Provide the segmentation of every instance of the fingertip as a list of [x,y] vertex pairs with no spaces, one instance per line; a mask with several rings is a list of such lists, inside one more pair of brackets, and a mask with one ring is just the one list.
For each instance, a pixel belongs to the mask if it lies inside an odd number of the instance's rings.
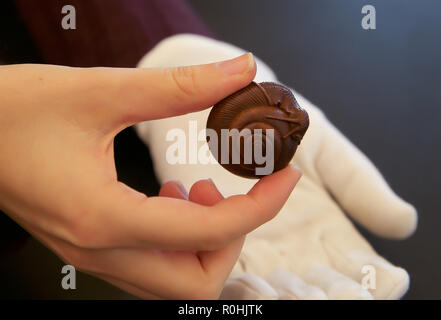
[[218,69],[222,71],[222,73],[228,77],[230,76],[239,75],[248,77],[252,75],[253,77],[256,72],[256,63],[253,54],[249,52],[235,58],[218,62],[214,64]]
[[383,203],[380,210],[377,214],[367,221],[366,225],[373,233],[386,238],[401,240],[410,237],[416,230],[418,219],[416,208],[395,195],[394,198],[390,198],[388,202]]
[[303,171],[295,164],[290,162],[289,167],[295,174],[299,175],[299,180],[302,175],[303,175]]
[[404,239],[410,237],[416,230],[418,222],[418,217],[416,208],[410,204],[401,200],[402,201],[401,205],[401,209],[398,214],[399,219],[397,219],[396,228],[393,233],[392,231],[391,237],[399,239]]
[[368,289],[375,299],[399,299],[405,294],[409,287],[410,279],[408,272],[404,269],[393,264],[375,253],[362,251],[363,250],[355,250],[348,253],[346,257],[350,263],[347,263],[347,266],[354,269],[348,273],[354,274],[358,274],[360,269],[363,270],[364,267],[369,266],[375,273],[376,284],[375,288]]
[[280,210],[286,202],[301,176],[299,169],[292,165],[290,165],[285,168],[270,175],[261,178],[252,188],[247,195],[251,197],[255,201],[262,213],[261,217],[266,217],[266,221],[272,219]]
[[250,80],[253,80],[255,78],[257,71],[257,64],[253,54],[251,52],[247,53],[250,55],[250,67],[248,71],[248,73]]
[[398,267],[396,267],[395,278],[395,284],[391,289],[386,297],[386,299],[392,300],[395,299],[399,299],[404,296],[407,291],[408,291],[410,284],[410,277],[407,271],[402,268]]
[[190,190],[189,195],[189,199],[192,201],[202,205],[211,206],[224,198],[223,196],[217,188],[215,184],[212,179],[203,179],[205,180],[200,180],[193,184]]
[[187,191],[181,182],[177,180],[172,180],[166,182],[162,185],[158,195],[161,197],[167,197],[180,199],[184,199],[188,200],[189,196],[188,192]]
[[[286,191],[288,194],[289,195],[295,186],[298,182],[302,175],[301,170],[297,166],[293,164],[289,164],[287,167],[272,174],[264,177],[259,180],[249,192],[248,194],[253,196],[257,194],[264,188],[261,186],[265,186],[265,188],[277,188],[272,190],[277,190]],[[272,194],[272,192],[268,194]]]

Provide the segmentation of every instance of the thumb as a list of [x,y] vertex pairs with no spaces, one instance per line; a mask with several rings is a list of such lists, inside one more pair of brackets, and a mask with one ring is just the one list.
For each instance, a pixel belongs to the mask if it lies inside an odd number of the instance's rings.
[[180,115],[201,110],[209,107],[225,97],[249,84],[255,76],[256,70],[256,65],[251,52],[233,59],[209,64],[168,68],[121,69],[103,68],[96,69],[95,72],[103,72],[107,75],[99,78],[105,78],[110,87],[106,94],[103,106],[103,118],[111,121],[119,127],[127,127],[138,122]]

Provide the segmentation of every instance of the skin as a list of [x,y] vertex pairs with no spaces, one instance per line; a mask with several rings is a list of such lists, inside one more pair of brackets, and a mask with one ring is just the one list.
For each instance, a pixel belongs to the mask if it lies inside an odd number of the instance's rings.
[[239,254],[246,234],[274,217],[284,204],[300,177],[300,171],[292,166],[259,180],[247,194],[223,198],[211,180],[196,181],[188,194],[177,181],[164,184],[158,197],[147,197],[117,180],[113,151],[113,140],[121,130],[138,122],[174,116],[205,109],[230,94],[249,84],[255,76],[256,66],[250,53],[232,60],[214,64],[186,67],[154,69],[73,68],[45,65],[13,65],[0,67],[0,209],[8,215],[68,263],[83,271],[105,280],[124,290],[143,298],[204,299],[217,298]]

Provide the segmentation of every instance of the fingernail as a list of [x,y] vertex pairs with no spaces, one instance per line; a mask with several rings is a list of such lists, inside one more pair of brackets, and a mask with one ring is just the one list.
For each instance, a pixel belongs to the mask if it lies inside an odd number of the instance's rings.
[[207,178],[209,179],[206,179],[206,181],[210,182],[215,188],[216,189],[218,193],[222,195],[222,194],[214,182],[211,178]]
[[289,166],[296,171],[300,173],[300,176],[304,175],[303,174],[302,170],[296,165],[294,163],[290,163]]
[[183,185],[179,180],[175,180],[174,182],[175,182],[179,192],[187,199],[189,198],[188,192],[187,191]]
[[255,63],[253,55],[250,52],[233,59],[220,62],[216,64],[218,68],[222,70],[226,75],[232,75],[243,74],[248,72],[254,68]]

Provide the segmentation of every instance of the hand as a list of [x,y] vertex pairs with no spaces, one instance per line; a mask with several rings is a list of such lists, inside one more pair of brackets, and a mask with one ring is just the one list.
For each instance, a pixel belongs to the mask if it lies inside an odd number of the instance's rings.
[[[298,94],[295,94],[299,104],[307,110],[310,117],[310,126],[293,161],[303,170],[303,177],[279,215],[272,221],[250,234],[231,277],[227,283],[222,296],[226,298],[307,299],[398,299],[408,290],[409,276],[405,270],[394,266],[379,255],[359,233],[347,217],[345,211],[360,224],[378,236],[400,239],[412,234],[416,226],[416,214],[415,209],[395,195],[369,160],[344,137],[326,118],[322,112]],[[374,276],[363,287],[363,279],[370,276]]]
[[[372,299],[399,298],[407,291],[410,277],[405,270],[394,266],[380,256],[359,233],[344,213],[348,213],[359,223],[377,235],[390,238],[405,238],[415,230],[417,217],[415,209],[395,195],[373,164],[331,124],[320,110],[294,91],[299,104],[309,112],[310,126],[293,160],[304,173],[302,179],[277,217],[248,236],[239,260],[223,292],[222,297],[232,299]],[[172,128],[188,129],[188,120],[197,120],[199,129],[204,129],[209,110],[194,114],[137,125],[138,135],[149,145],[157,176],[163,181],[173,178],[179,178],[185,186],[190,186],[196,180],[210,177],[214,178],[220,191],[225,195],[241,193],[251,187],[252,181],[232,175],[218,165],[170,165],[163,160],[167,146],[164,142],[167,131]],[[238,54],[243,51],[228,44],[198,36],[188,35],[179,35],[163,41],[141,61],[140,66],[147,67],[186,65],[221,60]],[[373,267],[376,273],[376,289],[363,289],[362,282],[364,266]],[[258,69],[255,81],[277,81],[273,72],[261,61],[257,60]],[[278,196],[277,188],[268,193],[267,198]]]
[[[0,208],[56,253],[66,262],[86,272],[97,276],[142,297],[183,298],[216,298],[238,255],[244,235],[276,215],[286,200],[299,177],[299,172],[291,167],[258,183],[247,194],[221,200],[217,203],[196,197],[191,201],[166,197],[148,197],[117,181],[113,152],[113,143],[116,133],[137,122],[178,115],[203,109],[249,83],[253,79],[256,68],[251,55],[247,54],[228,62],[199,66],[164,69],[126,69],[94,68],[86,69],[36,65],[0,66]],[[264,196],[277,185],[280,190],[279,196],[270,198]],[[196,184],[194,191],[197,195],[201,184]],[[171,193],[163,190],[163,196]],[[243,208],[254,208],[247,212]]]

